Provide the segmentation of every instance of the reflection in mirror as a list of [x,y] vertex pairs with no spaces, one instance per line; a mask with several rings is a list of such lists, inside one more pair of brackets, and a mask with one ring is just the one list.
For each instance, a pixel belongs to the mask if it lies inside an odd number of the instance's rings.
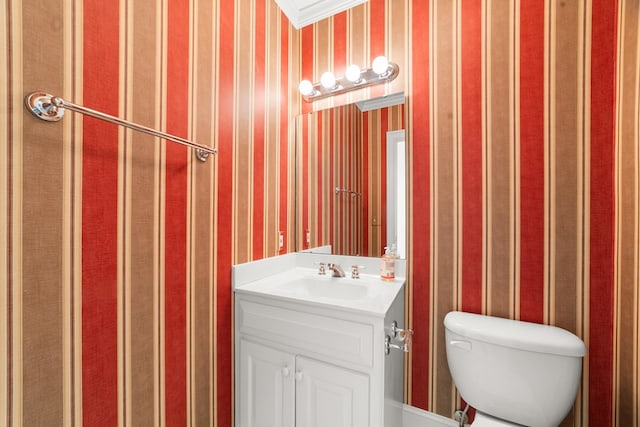
[[[351,104],[297,116],[296,125],[296,249],[300,251],[330,245],[336,254],[380,257],[387,245],[396,244],[400,257],[405,258],[406,225],[405,150],[405,115],[404,96],[388,96],[392,101],[368,101],[363,105]],[[370,109],[366,105],[385,105],[380,108]]]
[[386,200],[387,244],[396,244],[396,255],[400,258],[406,258],[406,174],[405,161],[406,157],[405,138],[405,130],[387,131],[386,146],[386,173],[387,177],[386,196]]

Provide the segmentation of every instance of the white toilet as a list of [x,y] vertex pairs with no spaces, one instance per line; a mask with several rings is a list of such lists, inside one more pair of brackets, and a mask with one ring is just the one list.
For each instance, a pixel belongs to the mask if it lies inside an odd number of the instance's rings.
[[450,312],[444,318],[447,360],[453,380],[461,395],[468,404],[476,409],[476,415],[472,427],[488,427],[507,426],[558,427],[573,405],[580,382],[583,358],[586,349],[582,340],[570,332],[557,327],[461,312]]

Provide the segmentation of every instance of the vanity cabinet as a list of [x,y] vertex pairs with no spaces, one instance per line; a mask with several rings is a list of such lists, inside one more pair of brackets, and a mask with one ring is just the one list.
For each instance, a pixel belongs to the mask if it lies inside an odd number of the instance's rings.
[[296,359],[296,426],[341,426],[368,427],[369,409],[368,397],[369,393],[369,377],[365,374],[353,371],[305,357],[299,356]]
[[240,342],[240,372],[239,377],[240,399],[237,425],[249,427],[340,426],[368,427],[368,405],[369,379],[367,375],[301,356],[284,352],[243,339]]
[[369,313],[240,292],[235,294],[235,348],[236,366],[235,383],[236,397],[235,401],[236,427],[395,427],[401,424],[403,393],[403,369],[404,353],[395,349],[385,356],[385,336],[391,333],[389,327],[394,319],[402,326],[404,318],[404,291],[400,290],[386,313]]
[[295,427],[295,413],[294,409],[295,389],[294,381],[295,363],[294,355],[243,339],[240,341],[239,362],[239,370],[236,387],[239,393],[239,399],[236,403],[240,410],[237,415],[236,425],[248,427]]

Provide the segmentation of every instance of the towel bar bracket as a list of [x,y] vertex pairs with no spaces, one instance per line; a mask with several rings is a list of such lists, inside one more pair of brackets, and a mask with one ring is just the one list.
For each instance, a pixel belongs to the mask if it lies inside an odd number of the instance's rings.
[[113,116],[79,105],[66,101],[59,97],[42,92],[33,92],[25,97],[25,106],[33,115],[45,121],[52,122],[60,121],[63,117],[66,109],[97,118],[117,125],[126,127],[137,131],[184,145],[196,150],[196,157],[201,161],[206,161],[210,154],[217,154],[217,150],[174,135],[169,134]]
[[25,99],[25,103],[27,107],[34,115],[42,120],[52,122],[60,121],[64,116],[64,108],[59,108],[52,103],[52,96],[42,92],[35,92],[28,95]]

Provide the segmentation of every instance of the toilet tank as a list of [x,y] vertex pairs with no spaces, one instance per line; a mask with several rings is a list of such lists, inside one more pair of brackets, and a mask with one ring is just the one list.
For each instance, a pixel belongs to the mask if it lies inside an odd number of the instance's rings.
[[575,335],[558,327],[461,312],[450,312],[444,318],[447,360],[453,380],[465,401],[481,412],[513,423],[537,427],[558,426],[572,407],[580,381],[583,357],[586,349],[583,342]]

